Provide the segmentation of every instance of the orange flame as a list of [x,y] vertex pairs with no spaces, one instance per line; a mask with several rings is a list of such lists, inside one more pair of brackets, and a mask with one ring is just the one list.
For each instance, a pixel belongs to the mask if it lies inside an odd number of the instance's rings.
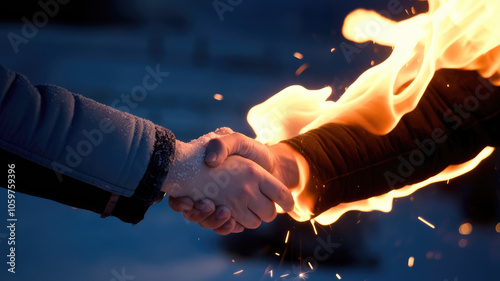
[[[361,126],[369,132],[380,135],[389,133],[397,124],[403,115],[414,110],[433,76],[436,71],[443,68],[474,70],[494,84],[500,86],[500,22],[495,18],[500,12],[500,1],[490,0],[429,0],[429,11],[400,22],[396,22],[385,18],[373,11],[358,9],[347,16],[342,31],[346,38],[359,43],[368,41],[393,47],[393,52],[388,59],[364,72],[345,92],[337,102],[327,101],[332,91],[329,87],[318,90],[308,90],[300,86],[291,86],[283,90],[263,103],[252,108],[248,113],[247,120],[256,133],[258,141],[268,144],[275,144],[281,140],[290,138],[330,122]],[[463,164],[450,166],[440,173],[420,183],[395,190],[383,195],[355,202],[339,204],[316,217],[314,221],[324,225],[333,223],[344,213],[351,210],[370,211],[377,210],[388,212],[392,209],[393,198],[406,196],[431,183],[450,179],[472,170],[485,158],[492,153],[493,148],[487,147],[474,159]],[[301,185],[292,192],[296,201],[295,209],[290,215],[298,221],[311,220],[313,202],[301,194],[308,176],[307,165],[300,165]]]

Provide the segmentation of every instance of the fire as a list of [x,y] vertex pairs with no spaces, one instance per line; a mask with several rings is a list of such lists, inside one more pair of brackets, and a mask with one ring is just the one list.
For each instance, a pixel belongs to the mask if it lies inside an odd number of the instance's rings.
[[[356,10],[346,17],[342,31],[346,38],[359,43],[370,41],[382,45],[393,47],[393,52],[388,59],[364,72],[345,92],[337,102],[327,101],[332,91],[329,87],[318,90],[308,90],[300,86],[291,86],[283,90],[263,103],[254,107],[249,111],[247,119],[257,135],[257,140],[267,144],[273,144],[292,137],[330,122],[358,125],[375,134],[387,134],[394,128],[403,115],[415,109],[427,86],[436,71],[443,68],[474,70],[495,85],[500,85],[500,22],[495,18],[500,12],[500,1],[490,0],[429,0],[429,12],[414,16],[401,22],[395,22],[383,17],[375,12],[361,9]],[[404,197],[429,184],[454,178],[475,168],[481,161],[492,153],[493,148],[487,146],[476,158],[465,163],[448,167],[440,173],[420,183],[395,190],[383,195],[355,202],[343,203],[328,210],[313,219],[324,226],[333,223],[343,214],[351,210],[368,211],[378,210],[388,212],[392,209],[393,198]],[[312,216],[313,199],[302,195],[308,176],[305,163],[299,163],[301,183],[292,192],[296,203],[295,210],[289,214],[298,221],[309,221]]]

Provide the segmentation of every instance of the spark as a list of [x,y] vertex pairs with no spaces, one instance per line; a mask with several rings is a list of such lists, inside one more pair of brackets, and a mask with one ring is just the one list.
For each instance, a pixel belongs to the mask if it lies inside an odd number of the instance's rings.
[[370,64],[372,65],[370,66],[373,66],[375,62],[374,61],[373,59]]
[[463,235],[468,235],[472,232],[473,228],[471,224],[469,223],[466,223],[462,224],[459,228],[459,233]]
[[445,85],[449,88],[450,86],[450,84]]
[[332,47],[331,52],[333,52],[337,49],[335,48],[333,48]]
[[281,255],[277,252],[275,252],[276,257],[277,256],[279,256]]
[[240,270],[238,271],[233,273],[233,275],[237,275],[242,273],[244,270]]
[[311,219],[310,221],[314,230],[315,234],[318,235],[315,225],[315,223],[314,219]]
[[467,246],[467,240],[465,239],[460,239],[458,245],[459,243],[459,247],[463,248]]
[[434,252],[432,251],[430,251],[426,253],[426,257],[427,259],[431,259],[434,258]]
[[302,72],[306,70],[309,66],[306,62],[305,64],[301,65],[296,71],[295,73],[297,77],[298,76],[301,75]]
[[305,279],[304,280],[308,278],[306,277],[308,277],[306,273],[299,273],[298,277],[301,279]]
[[219,101],[223,100],[223,95],[216,93],[216,95],[215,93],[213,97],[215,100],[219,100]]
[[341,277],[337,272],[336,276],[340,281],[341,279]]
[[409,256],[408,263],[408,267],[411,267],[409,268],[413,267],[414,263],[414,258],[412,255],[410,258]]
[[297,52],[295,52],[294,55],[294,57],[300,60],[303,59],[303,55],[301,53]]
[[434,229],[435,229],[435,226],[423,218],[419,216],[418,215],[418,219],[429,226],[430,227]]
[[273,276],[273,270],[270,270],[269,272],[271,279]]
[[288,241],[290,231],[288,229],[285,240],[285,244],[289,242]]
[[312,271],[313,269],[313,267],[311,263],[309,261],[308,264],[311,269]]
[[232,260],[233,264],[235,261],[233,258]]
[[411,9],[412,14],[414,14],[415,16],[416,12],[415,7],[412,6]]
[[497,223],[495,229],[497,233],[500,233],[500,223]]
[[405,9],[405,11],[407,14],[408,16],[409,14],[409,13],[407,9]]
[[280,276],[281,278],[286,277],[290,274],[284,274]]

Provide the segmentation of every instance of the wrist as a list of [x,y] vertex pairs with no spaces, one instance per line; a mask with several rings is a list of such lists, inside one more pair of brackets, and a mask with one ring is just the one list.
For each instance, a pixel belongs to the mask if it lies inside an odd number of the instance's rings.
[[272,174],[277,178],[290,189],[295,189],[300,187],[302,182],[307,179],[309,172],[309,166],[306,160],[299,152],[294,149],[289,145],[285,143],[279,143],[269,147],[274,157],[273,163]]

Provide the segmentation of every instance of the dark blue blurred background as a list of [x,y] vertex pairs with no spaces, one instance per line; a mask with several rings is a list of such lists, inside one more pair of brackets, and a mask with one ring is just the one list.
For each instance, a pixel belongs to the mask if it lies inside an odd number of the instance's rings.
[[[252,132],[246,121],[246,114],[251,107],[293,83],[314,89],[329,85],[334,89],[333,98],[337,98],[349,84],[373,62],[382,62],[390,53],[390,49],[372,44],[359,46],[345,40],[341,34],[342,21],[349,12],[359,7],[388,11],[395,20],[411,17],[411,6],[419,13],[427,9],[427,3],[415,0],[339,1],[277,1],[219,0],[215,1],[173,0],[70,0],[52,7],[52,15],[44,11],[37,1],[10,1],[4,1],[0,11],[0,63],[29,77],[33,83],[52,83],[109,105],[123,94],[142,83],[146,67],[160,65],[161,70],[170,72],[170,76],[131,112],[171,129],[180,140],[187,141],[224,125],[251,136]],[[133,227],[114,218],[100,219],[97,214],[29,196],[20,196],[17,201],[17,274],[7,273],[6,228],[0,228],[0,280],[110,280],[238,280],[299,280],[301,271],[311,280],[337,280],[336,273],[344,280],[496,280],[500,263],[500,235],[494,228],[500,222],[498,157],[494,156],[472,173],[450,182],[427,187],[410,197],[396,200],[391,214],[350,212],[330,227],[318,227],[319,241],[309,223],[296,223],[284,215],[256,230],[222,237],[186,221],[163,202],[151,208],[144,221]],[[314,254],[317,247],[327,258],[314,264],[314,271],[303,261]],[[464,236],[457,231],[462,223],[472,223],[472,233]],[[332,252],[324,248],[322,240],[339,244]],[[420,215],[437,226],[433,230],[418,220]],[[294,72],[306,62],[309,67],[298,77]],[[28,31],[24,20],[42,26]],[[13,33],[24,38],[13,45]],[[285,246],[284,239],[289,229],[291,241]],[[409,257],[416,259],[412,268],[407,265]],[[299,51],[304,57],[301,61],[292,55]],[[222,94],[223,100],[214,100],[214,94]],[[7,213],[2,210],[0,219],[5,222]],[[6,191],[0,198],[6,203]]]

